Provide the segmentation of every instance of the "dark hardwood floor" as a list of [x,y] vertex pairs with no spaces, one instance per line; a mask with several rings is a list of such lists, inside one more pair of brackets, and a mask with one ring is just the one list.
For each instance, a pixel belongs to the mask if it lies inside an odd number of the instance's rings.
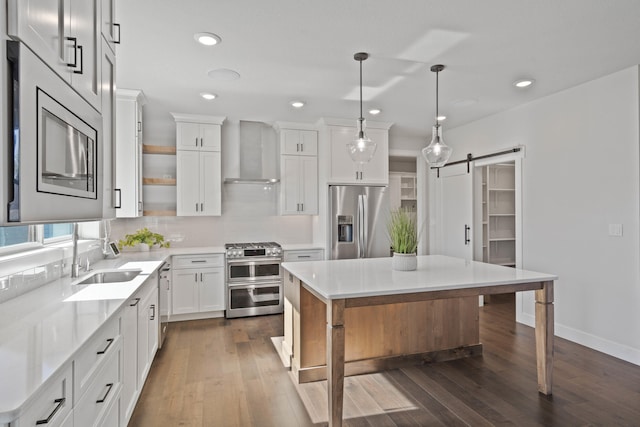
[[[537,393],[533,328],[514,323],[513,297],[495,298],[481,310],[481,338],[485,352],[479,357],[347,378],[345,382],[345,426],[485,426],[498,425],[527,426],[640,426],[640,367],[628,363],[556,337],[553,397],[546,397]],[[295,386],[273,347],[270,337],[282,335],[282,315],[227,320],[219,319],[172,323],[164,348],[158,353],[129,426],[314,426],[326,424],[326,381]]]

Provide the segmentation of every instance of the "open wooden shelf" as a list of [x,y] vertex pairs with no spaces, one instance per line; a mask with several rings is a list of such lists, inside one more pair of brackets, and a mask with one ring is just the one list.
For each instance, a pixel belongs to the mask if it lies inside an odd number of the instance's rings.
[[176,184],[176,178],[143,178],[143,184],[146,185],[154,185],[175,186]]
[[163,146],[151,145],[143,144],[143,154],[155,154],[172,155],[176,155],[176,146]]
[[174,210],[144,210],[143,213],[144,216],[176,216],[176,211]]

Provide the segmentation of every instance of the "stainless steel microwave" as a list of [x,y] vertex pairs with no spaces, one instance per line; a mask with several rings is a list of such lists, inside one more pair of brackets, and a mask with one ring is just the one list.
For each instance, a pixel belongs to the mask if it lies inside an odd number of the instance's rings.
[[7,41],[7,52],[9,83],[9,126],[12,131],[11,151],[13,156],[8,165],[7,214],[7,223],[35,223],[100,219],[102,215],[102,119],[99,113],[23,44],[15,41]]

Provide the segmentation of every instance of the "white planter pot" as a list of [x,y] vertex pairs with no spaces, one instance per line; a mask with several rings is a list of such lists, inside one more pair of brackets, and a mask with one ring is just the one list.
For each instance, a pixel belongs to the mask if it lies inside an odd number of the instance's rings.
[[145,252],[150,250],[150,248],[148,244],[143,243],[139,243],[137,246],[139,250],[140,251]]
[[393,270],[400,271],[411,271],[416,270],[417,266],[417,259],[416,254],[407,254],[397,253],[393,252],[392,265]]

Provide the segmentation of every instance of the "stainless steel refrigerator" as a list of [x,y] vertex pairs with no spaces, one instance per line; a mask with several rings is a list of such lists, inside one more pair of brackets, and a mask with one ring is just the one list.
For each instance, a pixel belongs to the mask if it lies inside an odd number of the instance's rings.
[[387,187],[379,186],[339,185],[330,187],[331,237],[331,259],[342,259],[386,257],[390,256],[390,242],[386,226],[389,218],[389,205]]

